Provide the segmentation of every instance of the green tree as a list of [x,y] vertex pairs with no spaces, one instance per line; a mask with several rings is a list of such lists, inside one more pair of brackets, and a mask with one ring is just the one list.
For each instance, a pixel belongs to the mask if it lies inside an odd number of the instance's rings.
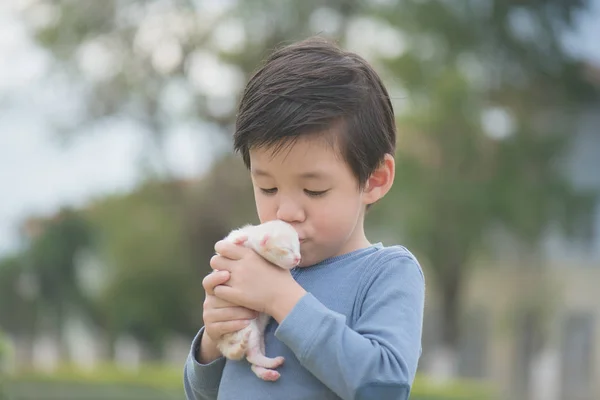
[[[129,334],[141,341],[152,358],[161,358],[165,339],[175,333],[189,335],[194,333],[201,324],[201,305],[204,297],[201,279],[210,272],[209,261],[214,252],[214,243],[224,237],[233,227],[246,223],[255,216],[252,194],[246,171],[240,160],[227,157],[216,163],[212,173],[200,180],[163,182],[149,181],[129,194],[100,199],[89,206],[85,213],[96,231],[95,254],[101,265],[100,282],[93,300],[98,301],[109,341],[121,334]],[[164,185],[177,185],[183,197],[175,201],[164,189]]]
[[[94,300],[98,303],[109,342],[109,348],[113,348],[114,341],[118,335],[127,334],[137,338],[143,345],[152,359],[161,358],[165,337],[174,332],[189,333],[202,314],[195,315],[197,304],[201,304],[200,279],[189,259],[186,243],[182,238],[182,219],[180,203],[167,196],[162,183],[149,180],[141,187],[126,195],[116,195],[96,201],[84,212],[97,233],[93,256],[98,261],[99,277],[94,293]],[[178,181],[168,185],[186,185]]]
[[0,262],[0,328],[5,331],[15,335],[31,332],[34,319],[35,309],[34,299],[35,295],[34,288],[27,284],[23,266],[22,256],[19,254],[15,254],[4,257]]
[[91,245],[93,239],[91,229],[85,220],[75,211],[69,208],[63,208],[55,216],[41,222],[41,229],[40,234],[34,237],[28,245],[23,260],[22,273],[28,274],[37,287],[38,297],[39,315],[49,317],[42,321],[38,321],[40,329],[46,329],[55,334],[60,353],[62,359],[67,361],[70,357],[64,331],[68,318],[76,313],[93,314],[94,307],[89,298],[80,286],[77,265],[77,255]]
[[[49,72],[53,79],[65,81],[81,101],[78,115],[52,121],[62,132],[81,133],[95,124],[123,119],[128,120],[141,128],[148,138],[148,152],[156,173],[167,178],[173,178],[164,154],[165,138],[174,128],[183,124],[197,124],[205,135],[220,134],[231,129],[234,121],[237,99],[246,80],[270,49],[279,44],[310,34],[306,21],[322,2],[310,1],[298,3],[263,0],[247,2],[228,2],[176,0],[165,2],[148,2],[107,0],[100,3],[96,1],[41,0],[23,7],[22,15],[37,43],[50,51],[55,63]],[[343,31],[347,19],[354,11],[356,1],[332,1],[327,5],[341,20],[338,30]]]
[[[24,258],[22,254],[18,253],[5,256],[0,262],[0,337],[3,331],[14,337],[19,337],[22,343],[28,343],[22,347],[25,350],[31,350],[33,343],[33,339],[37,330],[38,301],[35,284],[31,275],[23,268],[24,264]],[[22,354],[19,360],[28,365],[32,362],[30,351],[29,354]]]

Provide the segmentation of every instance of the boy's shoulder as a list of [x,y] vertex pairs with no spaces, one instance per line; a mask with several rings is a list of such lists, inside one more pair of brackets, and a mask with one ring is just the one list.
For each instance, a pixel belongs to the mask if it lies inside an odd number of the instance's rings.
[[378,250],[369,254],[365,262],[369,267],[367,273],[371,275],[386,274],[390,273],[395,275],[400,274],[409,274],[417,272],[424,280],[424,275],[421,267],[415,255],[404,246],[400,245],[395,245],[385,246],[379,243],[375,246]]
[[[359,289],[356,294],[356,303],[361,305],[358,309],[360,315],[364,304],[372,304],[381,302],[396,301],[403,298],[417,299],[425,289],[425,276],[415,255],[402,245],[384,246],[379,243],[375,245],[376,251],[372,251],[365,259],[358,285]],[[407,292],[414,294],[406,297]]]
[[382,260],[406,259],[410,259],[416,263],[418,263],[416,256],[404,246],[399,244],[386,246],[380,243],[375,244],[377,245],[373,245],[378,249],[372,255],[381,259]]

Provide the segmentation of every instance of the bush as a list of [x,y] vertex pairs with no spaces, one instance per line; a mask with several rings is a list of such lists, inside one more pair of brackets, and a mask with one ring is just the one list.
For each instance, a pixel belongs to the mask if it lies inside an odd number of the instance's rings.
[[33,382],[86,384],[109,385],[129,385],[134,386],[168,390],[181,388],[183,380],[183,367],[177,368],[159,365],[146,364],[134,371],[121,368],[113,364],[104,364],[96,367],[92,370],[87,371],[77,366],[65,365],[57,369],[50,374],[39,371],[22,371],[11,378],[11,382]]
[[81,399],[92,400],[180,400],[184,398],[182,368],[173,368],[157,365],[146,365],[135,371],[129,371],[113,365],[102,365],[89,371],[73,366],[63,366],[50,374],[32,371],[19,373],[10,377],[7,387],[7,393],[19,400],[77,400]]
[[4,333],[0,329],[0,377],[4,371],[4,368],[7,362],[9,357],[10,347],[7,339]]
[[8,361],[10,348],[8,341],[3,333],[0,329],[0,400],[7,400],[8,398],[5,392],[5,367]]
[[459,380],[455,380],[446,384],[438,384],[423,376],[418,376],[415,380],[410,396],[410,400],[492,400],[496,398],[494,392],[489,386],[477,381]]

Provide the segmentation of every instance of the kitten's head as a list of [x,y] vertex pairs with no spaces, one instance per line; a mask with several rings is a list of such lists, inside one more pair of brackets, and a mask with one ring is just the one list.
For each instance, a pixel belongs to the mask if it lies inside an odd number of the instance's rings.
[[301,259],[299,238],[295,229],[289,224],[280,220],[274,220],[262,224],[261,228],[262,234],[261,239],[258,245],[260,249],[259,252],[265,259],[285,269],[290,269],[298,265]]

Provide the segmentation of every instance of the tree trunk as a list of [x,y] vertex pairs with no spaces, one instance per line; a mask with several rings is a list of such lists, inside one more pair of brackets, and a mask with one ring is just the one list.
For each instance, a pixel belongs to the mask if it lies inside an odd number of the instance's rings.
[[66,325],[68,321],[68,314],[65,306],[65,301],[61,299],[58,302],[56,310],[55,331],[56,339],[56,343],[58,351],[59,358],[59,362],[64,363],[70,363],[71,360],[69,347],[68,345],[68,341],[66,337]]
[[[546,318],[552,314],[551,310],[553,293],[546,272],[545,264],[539,245],[523,241],[524,244],[520,250],[520,256],[522,267],[521,279],[519,283],[519,295],[521,304],[519,316],[516,322],[515,347],[515,357],[517,361],[513,377],[514,394],[519,398],[527,399],[539,397],[540,391],[535,384],[537,370],[536,365],[551,349],[547,347]],[[556,373],[552,369],[546,373]]]
[[116,361],[116,346],[117,336],[112,328],[107,328],[103,334],[103,358],[108,362],[112,363]]
[[165,352],[165,347],[163,341],[155,340],[151,340],[147,341],[144,341],[142,346],[143,352],[143,360],[152,364],[161,362],[164,360]]
[[459,322],[460,314],[460,302],[462,283],[461,269],[455,265],[448,265],[449,268],[439,269],[435,269],[438,271],[451,271],[451,273],[441,274],[437,283],[438,291],[440,294],[440,328],[441,334],[440,341],[431,352],[431,362],[429,368],[429,373],[434,380],[442,383],[454,378],[458,375],[458,346],[460,334],[460,326]]

